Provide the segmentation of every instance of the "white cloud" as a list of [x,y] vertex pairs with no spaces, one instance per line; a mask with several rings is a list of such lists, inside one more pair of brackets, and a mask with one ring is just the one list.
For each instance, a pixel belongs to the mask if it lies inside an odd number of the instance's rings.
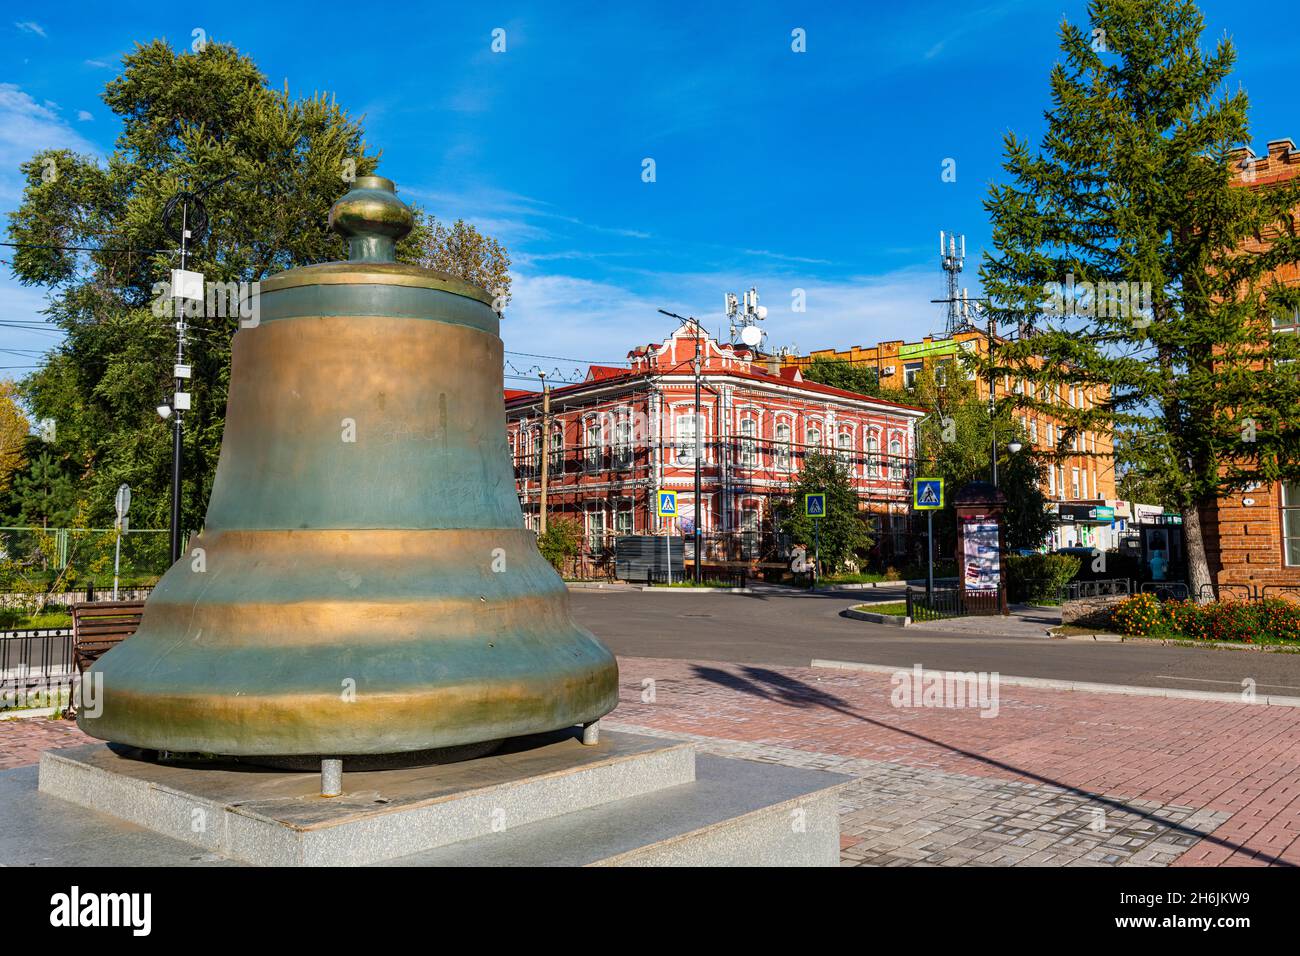
[[20,22],[15,22],[14,26],[22,32],[30,33],[38,36],[42,38],[47,38],[47,35],[43,27],[37,23],[32,21],[24,21]]
[[[793,346],[803,353],[816,349],[868,345],[893,339],[912,341],[943,330],[943,310],[928,301],[941,295],[941,277],[926,269],[912,268],[875,276],[850,277],[840,280],[820,280],[775,273],[749,280],[730,273],[637,273],[636,289],[623,284],[564,275],[517,272],[513,276],[512,299],[501,327],[507,350],[570,357],[596,363],[622,362],[631,348],[664,338],[675,326],[675,320],[657,313],[659,308],[697,317],[711,334],[726,334],[727,323],[722,307],[723,293],[756,286],[769,313],[763,326],[768,335],[767,348]],[[803,289],[806,311],[794,312],[794,289]],[[516,366],[536,360],[512,358]],[[549,370],[558,363],[536,362]]]
[[94,68],[102,69],[109,68],[111,64],[106,61],[95,59],[86,59],[83,65]]
[[21,197],[22,180],[18,167],[40,150],[65,148],[82,153],[97,153],[96,147],[69,126],[57,113],[57,105],[49,101],[39,103],[15,84],[0,83],[0,202],[12,207]]
[[79,110],[77,116],[78,121],[93,121],[94,117],[91,113],[85,110]]
[[[97,154],[98,150],[63,120],[57,113],[58,106],[50,102],[38,103],[17,85],[0,83],[0,209],[13,209],[21,202],[23,182],[18,166],[41,150],[63,148],[86,154]],[[7,268],[0,272],[0,316],[9,321],[42,322],[47,299],[45,291],[21,286]],[[49,348],[58,340],[58,336],[38,329],[11,328],[0,329],[0,344],[10,348]],[[13,365],[32,360],[9,357],[2,365]],[[15,377],[26,373],[21,370],[10,370]]]

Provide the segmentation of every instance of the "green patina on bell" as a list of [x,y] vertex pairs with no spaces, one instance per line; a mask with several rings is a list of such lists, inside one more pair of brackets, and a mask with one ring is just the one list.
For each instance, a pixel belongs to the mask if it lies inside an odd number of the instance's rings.
[[102,708],[83,710],[77,723],[92,736],[149,749],[249,756],[392,754],[465,745],[593,722],[617,704],[617,666],[611,652],[570,617],[567,592],[522,522],[506,438],[499,320],[485,291],[450,275],[393,261],[394,243],[411,230],[412,216],[388,179],[362,176],[330,212],[331,226],[347,238],[350,260],[292,270],[261,283],[258,319],[235,334],[225,432],[204,530],[161,580],[144,609],[140,630],[93,665],[87,679],[102,679]]

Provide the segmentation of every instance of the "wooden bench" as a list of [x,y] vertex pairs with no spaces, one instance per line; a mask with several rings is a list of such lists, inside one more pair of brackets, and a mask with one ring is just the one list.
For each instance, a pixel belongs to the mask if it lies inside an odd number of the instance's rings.
[[145,601],[120,601],[116,602],[91,602],[74,604],[71,609],[73,637],[73,663],[78,674],[84,674],[88,667],[123,640],[134,634],[140,624]]

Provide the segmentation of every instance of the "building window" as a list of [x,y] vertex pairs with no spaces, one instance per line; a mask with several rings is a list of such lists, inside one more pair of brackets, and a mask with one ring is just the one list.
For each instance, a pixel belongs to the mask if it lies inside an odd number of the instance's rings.
[[922,368],[922,363],[905,364],[904,371],[904,385],[906,389],[910,390],[915,387],[916,377]]
[[756,468],[758,458],[756,437],[757,431],[757,423],[755,419],[747,417],[741,420],[740,425],[741,440],[740,445],[740,466],[746,468]]
[[585,423],[584,450],[584,461],[588,467],[595,467],[599,464],[601,452],[601,426],[597,419],[592,418]]
[[634,534],[634,520],[633,503],[630,499],[625,498],[617,500],[614,529],[617,536],[629,536]]
[[902,442],[897,438],[891,438],[889,445],[890,464],[889,466],[890,478],[894,480],[901,480],[903,476],[902,453]]
[[881,463],[879,453],[879,439],[874,432],[868,435],[866,442],[866,469],[869,476],[875,475]]
[[607,547],[606,534],[606,515],[603,507],[590,508],[585,512],[586,522],[586,532],[588,540],[588,548],[592,551],[601,551]]
[[1080,474],[1079,469],[1075,468],[1071,470],[1071,498],[1075,500],[1080,500]]
[[530,469],[536,474],[540,474],[541,466],[541,430],[539,425],[529,429],[527,443],[529,447],[528,454]]
[[791,426],[788,422],[783,421],[776,424],[774,435],[775,440],[774,459],[774,467],[781,471],[789,471],[791,462],[790,448]]
[[851,432],[847,430],[841,430],[837,436],[837,458],[840,464],[846,468],[852,470],[852,457],[853,437]]
[[750,503],[742,506],[741,513],[741,554],[743,559],[750,559],[757,553],[759,540],[759,517],[756,505]]
[[552,426],[548,449],[548,469],[550,476],[562,475],[564,466],[564,433],[562,425]]
[[613,463],[615,468],[624,469],[630,466],[632,458],[632,429],[630,413],[626,409],[618,414],[614,427],[613,450]]
[[822,434],[820,425],[816,424],[809,424],[806,429],[806,447],[805,454],[821,450],[822,442]]
[[1300,566],[1300,482],[1289,482],[1281,484],[1282,524],[1284,558],[1286,566]]
[[679,464],[691,465],[695,464],[696,424],[696,419],[693,413],[678,416],[676,421],[677,443],[677,460]]
[[1036,446],[1038,442],[1038,423],[1036,419],[1030,421],[1029,430],[1030,446]]

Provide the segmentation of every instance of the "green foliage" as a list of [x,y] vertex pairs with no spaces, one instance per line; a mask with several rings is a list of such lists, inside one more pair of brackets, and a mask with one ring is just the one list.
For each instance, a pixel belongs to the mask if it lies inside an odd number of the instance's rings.
[[[801,472],[789,487],[787,496],[775,501],[773,507],[776,524],[793,544],[806,546],[812,559],[815,540],[820,552],[821,567],[830,574],[842,567],[847,560],[866,551],[873,543],[848,471],[834,456],[812,450],[806,457]],[[819,519],[806,517],[804,494],[823,492],[826,496],[826,517]],[[814,520],[820,525],[814,530]]]
[[[20,166],[26,182],[21,207],[9,217],[9,239],[22,245],[13,256],[15,274],[24,284],[48,287],[52,293],[48,315],[66,338],[20,388],[35,418],[55,421],[57,438],[44,450],[73,481],[94,525],[111,523],[114,492],[123,481],[133,488],[132,524],[142,527],[168,527],[172,427],[153,410],[170,396],[176,340],[171,317],[155,315],[154,302],[179,257],[161,222],[164,203],[177,192],[235,177],[204,195],[211,225],[207,237],[190,245],[187,268],[202,272],[209,283],[257,282],[285,269],[346,257],[345,245],[327,226],[328,210],[356,177],[375,172],[380,156],[366,144],[360,124],[325,93],[301,98],[270,87],[253,61],[230,46],[209,41],[200,52],[179,52],[158,39],[125,55],[121,74],[108,83],[102,99],[124,124],[113,153],[103,162],[65,150],[43,150]],[[188,530],[201,526],[222,437],[236,314],[191,319],[186,360],[193,368],[192,409],[185,415],[182,526]],[[399,260],[428,262],[492,287],[507,300],[509,258],[504,249],[462,222],[447,228],[416,206],[416,229],[398,245]],[[75,246],[101,250],[85,253],[50,247]],[[45,482],[33,471],[28,482]]]
[[880,396],[879,372],[875,366],[863,363],[857,363],[841,359],[817,358],[801,369],[802,377],[813,382],[869,396]]
[[1081,567],[1080,558],[1069,555],[1049,554],[1013,555],[1006,558],[1006,569],[1009,601],[1020,603],[1038,603],[1059,600],[1060,589],[1074,579]]
[[16,523],[33,527],[65,527],[71,523],[76,509],[76,491],[72,478],[55,458],[46,451],[41,451],[29,461],[28,467],[16,476],[10,497],[17,509]]
[[583,532],[581,524],[575,519],[560,517],[548,519],[546,531],[538,536],[538,546],[541,553],[557,571],[561,571],[564,561],[577,555],[581,547]]
[[[940,381],[934,363],[928,360],[918,372],[912,390],[884,390],[880,396],[892,401],[928,408],[931,412],[919,429],[918,477],[939,477],[945,479],[945,508],[934,513],[935,540],[953,545],[957,538],[956,512],[952,502],[960,490],[971,481],[989,481],[992,440],[996,431],[999,461],[999,487],[1007,497],[1006,538],[1009,549],[1032,549],[1041,546],[1052,529],[1052,519],[1046,511],[1047,500],[1040,487],[1045,480],[1044,466],[1029,446],[1028,437],[1013,416],[1009,406],[999,407],[991,427],[987,402],[979,400],[974,383],[965,373],[949,368]],[[1015,439],[1025,446],[1019,453],[1011,454],[1006,446]]]
[[[992,219],[994,252],[986,255],[980,274],[1000,324],[1032,332],[997,350],[997,372],[1030,379],[1037,386],[1014,402],[1021,409],[1042,409],[1066,420],[1059,443],[1062,452],[1080,430],[1115,432],[1120,468],[1140,475],[1143,498],[1182,508],[1193,591],[1209,581],[1196,507],[1231,489],[1300,476],[1300,379],[1290,362],[1300,358],[1298,336],[1268,334],[1270,313],[1292,314],[1300,304],[1300,287],[1283,287],[1276,272],[1300,260],[1300,245],[1291,214],[1300,199],[1300,187],[1240,188],[1232,150],[1250,145],[1246,92],[1229,78],[1237,54],[1225,36],[1209,54],[1199,48],[1204,19],[1190,0],[1097,0],[1089,5],[1090,26],[1061,25],[1061,56],[1051,73],[1047,131],[1037,151],[1012,133],[1005,138],[1007,183],[994,186],[985,205]],[[1061,399],[1070,382],[1089,386],[1105,399],[1090,408],[1073,408]],[[1050,309],[1046,300],[1072,277],[1075,289],[1091,282],[1093,295],[1064,295]],[[1252,240],[1271,236],[1267,247]]]

